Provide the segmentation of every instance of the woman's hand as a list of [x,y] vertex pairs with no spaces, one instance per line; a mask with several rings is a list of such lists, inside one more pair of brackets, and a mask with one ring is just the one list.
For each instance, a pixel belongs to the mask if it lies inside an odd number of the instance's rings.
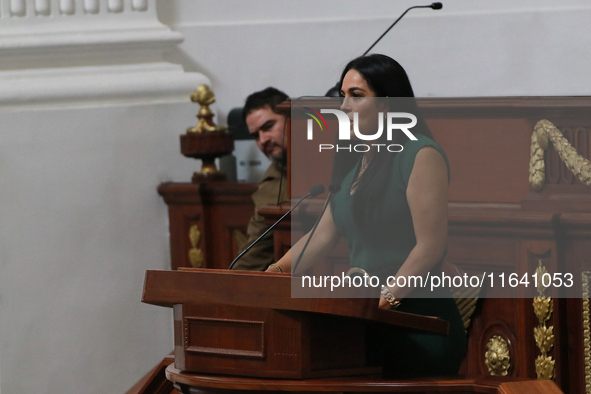
[[384,297],[380,297],[379,299],[379,303],[378,308],[383,309],[389,310],[392,307]]
[[286,270],[277,263],[272,263],[274,264],[269,265],[265,272],[282,273],[290,272],[288,271],[290,270]]
[[291,248],[287,253],[276,262],[269,265],[265,272],[282,273],[291,273]]
[[378,307],[382,309],[388,309],[397,308],[401,303],[400,299],[395,297],[393,293],[391,288],[386,286],[382,286],[381,291],[381,298],[380,296]]
[[[322,217],[319,223],[316,231],[309,244],[304,257],[298,267],[298,272],[302,272],[310,267],[317,261],[321,259],[332,250],[338,241],[340,236],[333,221],[330,205]],[[276,262],[270,265],[265,272],[282,273],[291,274],[292,266],[292,250],[295,252],[294,256],[299,256],[310,235],[309,233],[301,238],[287,253]]]

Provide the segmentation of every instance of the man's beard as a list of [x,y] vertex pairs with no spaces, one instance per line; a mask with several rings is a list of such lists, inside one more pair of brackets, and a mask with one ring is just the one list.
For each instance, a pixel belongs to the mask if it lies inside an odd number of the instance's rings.
[[277,155],[271,155],[271,157],[269,157],[272,161],[275,166],[282,172],[286,171],[287,167],[287,153],[286,149],[281,149],[281,154]]
[[[286,155],[285,150],[285,148],[281,147],[282,146],[274,142],[270,142],[264,146],[263,147],[263,151],[267,157],[271,160],[275,160],[280,159],[284,156]],[[281,153],[274,153],[276,147],[281,149]],[[269,149],[270,153],[266,153]]]

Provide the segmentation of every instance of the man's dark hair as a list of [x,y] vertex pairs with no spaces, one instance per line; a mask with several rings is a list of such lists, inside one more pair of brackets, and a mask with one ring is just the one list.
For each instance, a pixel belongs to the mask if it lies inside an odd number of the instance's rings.
[[283,92],[273,87],[269,87],[261,91],[256,92],[248,96],[244,105],[242,114],[243,120],[246,120],[247,115],[252,111],[269,106],[271,110],[275,113],[287,116],[287,111],[283,111],[276,109],[277,105],[288,99],[288,96]]

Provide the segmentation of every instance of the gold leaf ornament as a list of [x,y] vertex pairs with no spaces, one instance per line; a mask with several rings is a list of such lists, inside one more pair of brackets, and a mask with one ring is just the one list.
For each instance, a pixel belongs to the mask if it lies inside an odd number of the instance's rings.
[[537,378],[541,380],[550,380],[554,378],[554,374],[555,360],[552,359],[552,357],[545,357],[541,355],[536,358],[535,363]]
[[533,301],[534,312],[540,324],[544,323],[550,319],[553,312],[553,303],[551,298],[547,297],[536,297]]
[[585,158],[578,154],[576,150],[564,136],[560,130],[547,120],[540,120],[535,126],[532,134],[530,150],[530,176],[529,180],[532,190],[537,191],[541,191],[544,185],[545,177],[544,150],[546,150],[551,142],[559,156],[573,174],[585,185],[591,186],[591,162]]
[[535,363],[537,378],[544,380],[552,379],[554,375],[554,368],[555,362],[552,357],[548,355],[554,345],[554,333],[553,326],[547,327],[546,322],[550,320],[553,312],[553,302],[551,297],[544,297],[547,288],[544,284],[544,275],[548,272],[540,259],[536,272],[538,283],[537,289],[539,296],[533,299],[533,306],[534,312],[539,322],[539,326],[534,328],[534,337],[536,345],[542,354],[536,358]]
[[491,376],[507,376],[510,365],[510,354],[508,345],[505,339],[498,335],[496,335],[490,338],[486,346],[485,363]]
[[544,275],[549,273],[548,272],[546,268],[542,263],[542,260],[539,260],[539,264],[535,272],[537,277],[537,290],[539,294],[540,297],[543,297],[547,288],[544,284]]
[[201,235],[201,234],[197,225],[194,225],[190,227],[189,232],[189,237],[191,244],[192,248],[196,248],[199,243]]
[[199,230],[198,225],[192,225],[189,230],[189,239],[191,244],[191,248],[188,253],[189,261],[193,268],[200,268],[203,264],[203,254],[201,249],[197,247],[201,238],[201,234]]
[[201,250],[199,249],[193,249],[189,250],[189,260],[193,268],[199,268],[202,266],[203,262],[203,254]]
[[540,350],[543,354],[547,354],[552,348],[554,344],[554,339],[555,339],[553,331],[553,326],[550,327],[540,326],[534,328],[534,337],[536,344]]

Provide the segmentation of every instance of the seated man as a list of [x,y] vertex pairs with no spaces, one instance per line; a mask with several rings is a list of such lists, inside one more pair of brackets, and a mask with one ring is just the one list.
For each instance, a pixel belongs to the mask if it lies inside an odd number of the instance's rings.
[[[270,87],[264,90],[251,94],[246,100],[243,110],[243,116],[250,134],[255,137],[257,145],[261,150],[272,162],[259,185],[258,189],[252,196],[255,206],[255,212],[249,222],[247,229],[247,239],[240,249],[240,253],[259,237],[269,227],[262,216],[258,214],[258,210],[268,204],[275,204],[287,201],[286,156],[284,129],[287,113],[276,109],[276,106],[288,98],[286,94],[274,88]],[[272,230],[235,263],[233,270],[245,270],[264,271],[274,260],[274,248],[273,233]]]

